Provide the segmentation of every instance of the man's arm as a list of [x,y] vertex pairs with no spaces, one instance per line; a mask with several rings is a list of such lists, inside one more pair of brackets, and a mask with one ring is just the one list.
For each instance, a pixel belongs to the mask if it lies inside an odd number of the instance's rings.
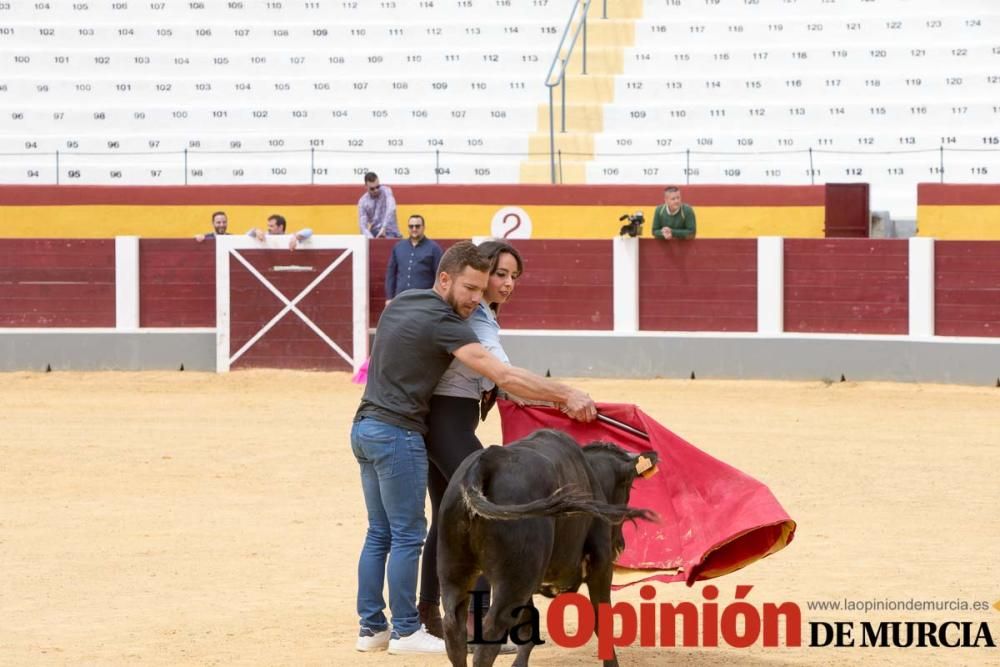
[[307,240],[313,236],[313,231],[309,228],[303,228],[297,232],[293,233],[289,242],[289,249],[294,251],[297,247],[299,242]]
[[437,274],[437,269],[441,259],[443,255],[443,251],[440,246],[440,245],[435,242],[431,242],[434,243],[432,250],[432,261],[433,265],[432,270],[432,276],[436,278]]
[[360,233],[367,238],[373,238],[373,236],[367,214],[365,213],[362,197],[362,201],[359,201],[358,205],[359,227]]
[[696,217],[693,208],[687,207],[684,217],[684,227],[679,229],[673,230],[672,234],[675,238],[682,239],[691,239],[695,238],[696,232]]
[[395,296],[396,284],[397,262],[395,254],[395,246],[390,255],[386,271],[385,284],[385,296],[387,304]]
[[655,238],[662,239],[664,238],[663,229],[665,222],[663,212],[664,207],[658,205],[654,211],[653,225],[652,228],[652,233]]
[[596,419],[596,408],[592,399],[585,393],[561,383],[546,379],[527,370],[505,364],[489,352],[479,343],[470,343],[456,350],[453,355],[471,369],[488,378],[505,390],[520,397],[535,400],[550,401],[562,405],[561,409],[575,419],[586,422]]
[[[393,195],[391,189],[383,188],[383,195],[386,199],[385,215],[381,223],[381,232],[383,236],[390,236],[390,230],[393,236],[400,236],[396,219],[396,203]],[[392,229],[388,229],[391,223]]]

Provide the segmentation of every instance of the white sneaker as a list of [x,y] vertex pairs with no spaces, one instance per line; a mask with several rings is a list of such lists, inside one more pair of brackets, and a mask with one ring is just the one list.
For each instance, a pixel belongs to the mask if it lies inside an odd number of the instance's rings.
[[364,652],[384,650],[389,646],[391,633],[388,628],[380,632],[376,632],[362,626],[356,644],[356,650]]
[[388,643],[388,654],[446,654],[445,642],[427,632],[425,626],[421,625],[418,630],[407,636],[400,637],[393,631],[393,636]]

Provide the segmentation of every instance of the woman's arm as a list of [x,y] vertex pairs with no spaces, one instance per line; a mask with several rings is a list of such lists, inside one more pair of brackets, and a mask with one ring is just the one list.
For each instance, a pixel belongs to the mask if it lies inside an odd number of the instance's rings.
[[480,343],[471,343],[454,351],[454,356],[470,368],[493,381],[499,386],[508,391],[524,398],[554,402],[564,406],[563,410],[574,419],[587,422],[596,418],[596,408],[592,399],[585,393],[561,383],[547,379],[524,369],[506,364],[489,352]]

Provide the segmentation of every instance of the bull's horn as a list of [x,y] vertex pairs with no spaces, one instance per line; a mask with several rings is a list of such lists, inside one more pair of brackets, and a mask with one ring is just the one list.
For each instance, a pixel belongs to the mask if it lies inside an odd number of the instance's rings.
[[645,477],[651,476],[657,472],[656,466],[649,457],[639,455],[636,459],[635,465],[636,473]]

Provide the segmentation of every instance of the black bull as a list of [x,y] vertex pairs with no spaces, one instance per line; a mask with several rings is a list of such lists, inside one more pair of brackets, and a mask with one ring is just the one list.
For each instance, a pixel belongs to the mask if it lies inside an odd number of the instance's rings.
[[[483,637],[488,640],[502,638],[514,626],[522,628],[515,666],[526,667],[533,643],[527,640],[527,624],[532,617],[531,597],[536,591],[549,596],[576,590],[586,582],[596,618],[598,603],[609,603],[614,560],[625,547],[620,524],[626,520],[654,518],[648,510],[627,508],[632,484],[640,473],[653,471],[657,458],[655,451],[632,454],[611,443],[593,443],[581,448],[566,434],[551,430],[540,430],[506,447],[491,447],[468,456],[453,475],[439,509],[438,570],[443,600],[445,640],[452,666],[467,665],[466,619],[469,606],[469,592],[478,574],[485,573],[493,592],[491,607],[483,622]],[[476,667],[492,665],[500,649],[500,644],[477,644],[473,662]],[[604,662],[606,667],[618,665],[616,656]]]

